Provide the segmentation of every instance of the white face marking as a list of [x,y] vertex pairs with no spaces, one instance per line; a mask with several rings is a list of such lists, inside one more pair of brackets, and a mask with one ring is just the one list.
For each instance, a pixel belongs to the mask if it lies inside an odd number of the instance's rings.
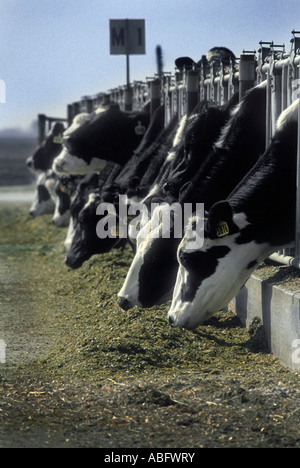
[[90,114],[86,113],[81,113],[74,117],[72,124],[67,128],[63,134],[63,137],[65,137],[69,136],[82,125],[82,124],[90,119]]
[[56,182],[54,178],[47,178],[45,182],[45,186],[49,193],[51,197],[54,202],[55,204],[58,198],[58,197],[55,192],[55,182]]
[[138,299],[139,295],[139,273],[144,263],[144,259],[147,253],[151,250],[154,240],[161,237],[162,227],[162,218],[160,218],[160,213],[162,213],[165,207],[157,207],[154,211],[152,218],[141,227],[137,236],[136,245],[137,246],[136,253],[128,271],[125,281],[118,295],[120,297],[126,298],[133,306],[136,305],[141,306],[141,305]]
[[[189,279],[188,271],[180,264],[178,272],[171,305],[168,315],[174,325],[192,329],[196,327],[215,313],[225,307],[232,298],[234,298],[241,288],[245,283],[257,265],[256,263],[252,268],[248,268],[249,263],[254,260],[260,264],[268,254],[268,249],[272,251],[276,250],[270,248],[269,244],[257,244],[253,241],[247,244],[238,245],[234,243],[238,234],[234,234],[214,241],[206,240],[203,247],[200,251],[209,253],[209,249],[213,247],[229,247],[230,251],[223,257],[218,259],[218,263],[213,274],[205,278],[198,288],[192,302],[182,301],[182,289]],[[198,269],[201,270],[201,264]]]
[[67,253],[70,250],[75,233],[74,226],[73,218],[71,216],[69,223],[69,225],[66,237],[64,244]]
[[118,294],[118,298],[126,298],[133,306],[136,305],[141,306],[138,300],[139,290],[139,273],[144,262],[144,257],[148,251],[151,247],[153,240],[149,235],[149,233],[151,230],[151,219],[140,229],[136,242],[137,248],[136,253],[128,271],[125,281],[121,289]]
[[128,272],[124,283],[121,289],[118,294],[118,298],[124,298],[128,300],[132,306],[136,305],[140,306],[138,299],[138,289],[139,279],[138,275],[143,263],[143,259],[140,255],[136,254]]
[[[92,158],[89,164],[84,160],[80,158],[73,155],[69,154],[65,146],[64,145],[61,152],[55,159],[52,167],[55,172],[59,174],[65,174],[84,175],[96,172],[100,172],[106,165],[108,161],[96,158]],[[63,133],[63,138],[67,138],[86,122],[90,120],[92,114],[85,113],[81,113],[74,117],[73,121],[69,128]],[[101,106],[94,112],[97,114],[103,113],[106,109]]]
[[40,202],[35,198],[30,209],[30,214],[34,217],[42,216],[43,215],[48,214],[52,214],[54,210],[55,206],[53,201],[50,197],[48,201],[42,201]]
[[52,220],[53,224],[57,227],[66,227],[69,225],[70,219],[70,212],[68,209],[64,214],[60,214],[59,211],[59,204],[58,202],[55,206],[54,216],[53,216]]
[[108,161],[96,158],[92,158],[90,165],[82,159],[75,156],[69,154],[65,148],[64,148],[60,154],[55,159],[52,166],[54,171],[59,174],[85,175],[96,172],[100,172],[106,165]]
[[49,199],[42,201],[39,200],[38,186],[40,185],[44,185],[47,190],[47,182],[52,183],[50,182],[51,178],[47,180],[47,172],[42,172],[38,177],[36,183],[36,187],[32,204],[30,208],[30,214],[34,217],[40,216],[46,214],[51,214],[54,212],[55,206],[54,202],[51,197],[49,191]]

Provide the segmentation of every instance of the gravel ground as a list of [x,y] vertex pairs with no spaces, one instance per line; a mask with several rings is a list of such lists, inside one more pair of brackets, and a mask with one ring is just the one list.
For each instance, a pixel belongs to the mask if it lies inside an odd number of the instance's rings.
[[300,399],[299,376],[286,368],[267,351],[262,329],[257,322],[249,331],[242,327],[233,312],[220,313],[192,332],[171,327],[166,318],[168,305],[124,312],[117,306],[116,295],[126,274],[132,255],[129,249],[112,251],[108,254],[93,257],[78,270],[72,271],[65,266],[63,243],[67,230],[53,228],[50,215],[33,220],[28,216],[28,205],[1,204],[0,209],[0,339],[6,342],[6,363],[0,363],[0,446],[19,448],[40,447],[159,448],[242,447],[289,448],[300,447]]

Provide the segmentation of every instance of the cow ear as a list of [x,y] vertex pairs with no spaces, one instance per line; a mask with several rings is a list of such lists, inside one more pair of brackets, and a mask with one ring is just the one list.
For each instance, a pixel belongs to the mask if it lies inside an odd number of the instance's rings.
[[178,57],[175,61],[175,65],[181,72],[184,68],[187,70],[191,70],[194,66],[195,68],[196,64],[192,58],[185,56],[183,57]]
[[54,135],[58,135],[63,132],[64,132],[65,129],[63,124],[59,122],[56,122],[53,127],[52,134]]
[[234,233],[238,231],[238,227],[234,224],[233,219],[233,214],[232,209],[230,205],[227,201],[220,201],[212,206],[208,213],[206,226],[206,230],[208,237],[214,239],[223,237]]

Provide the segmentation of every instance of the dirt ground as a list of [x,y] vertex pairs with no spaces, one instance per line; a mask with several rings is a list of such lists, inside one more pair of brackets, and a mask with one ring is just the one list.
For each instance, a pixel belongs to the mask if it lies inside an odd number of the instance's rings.
[[93,257],[78,270],[72,271],[65,266],[63,243],[67,230],[53,228],[50,215],[33,220],[28,216],[28,205],[1,204],[0,209],[0,338],[6,345],[5,363],[0,363],[0,448],[72,447],[125,448],[200,448],[235,447],[300,448],[300,398],[299,375],[285,368],[266,348],[263,332],[259,323],[254,323],[250,330],[243,328],[232,312],[220,313],[193,332],[171,327],[166,318],[168,306],[122,311],[116,303],[116,295],[126,274],[132,255],[129,249],[112,251],[108,254]]

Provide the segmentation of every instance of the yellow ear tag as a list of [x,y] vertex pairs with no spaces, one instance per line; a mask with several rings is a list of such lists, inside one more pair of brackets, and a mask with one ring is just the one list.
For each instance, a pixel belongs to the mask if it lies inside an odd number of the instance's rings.
[[69,194],[69,191],[67,187],[61,184],[60,186],[60,190],[61,192]]
[[53,138],[53,142],[57,144],[61,144],[63,143],[63,139],[62,134],[60,134],[58,135]]
[[135,127],[135,131],[136,135],[144,135],[146,131],[145,125],[144,127],[141,123],[141,121],[138,121],[138,125]]
[[228,225],[225,221],[221,221],[216,230],[216,233],[217,237],[221,237],[225,236],[229,234],[229,229]]

